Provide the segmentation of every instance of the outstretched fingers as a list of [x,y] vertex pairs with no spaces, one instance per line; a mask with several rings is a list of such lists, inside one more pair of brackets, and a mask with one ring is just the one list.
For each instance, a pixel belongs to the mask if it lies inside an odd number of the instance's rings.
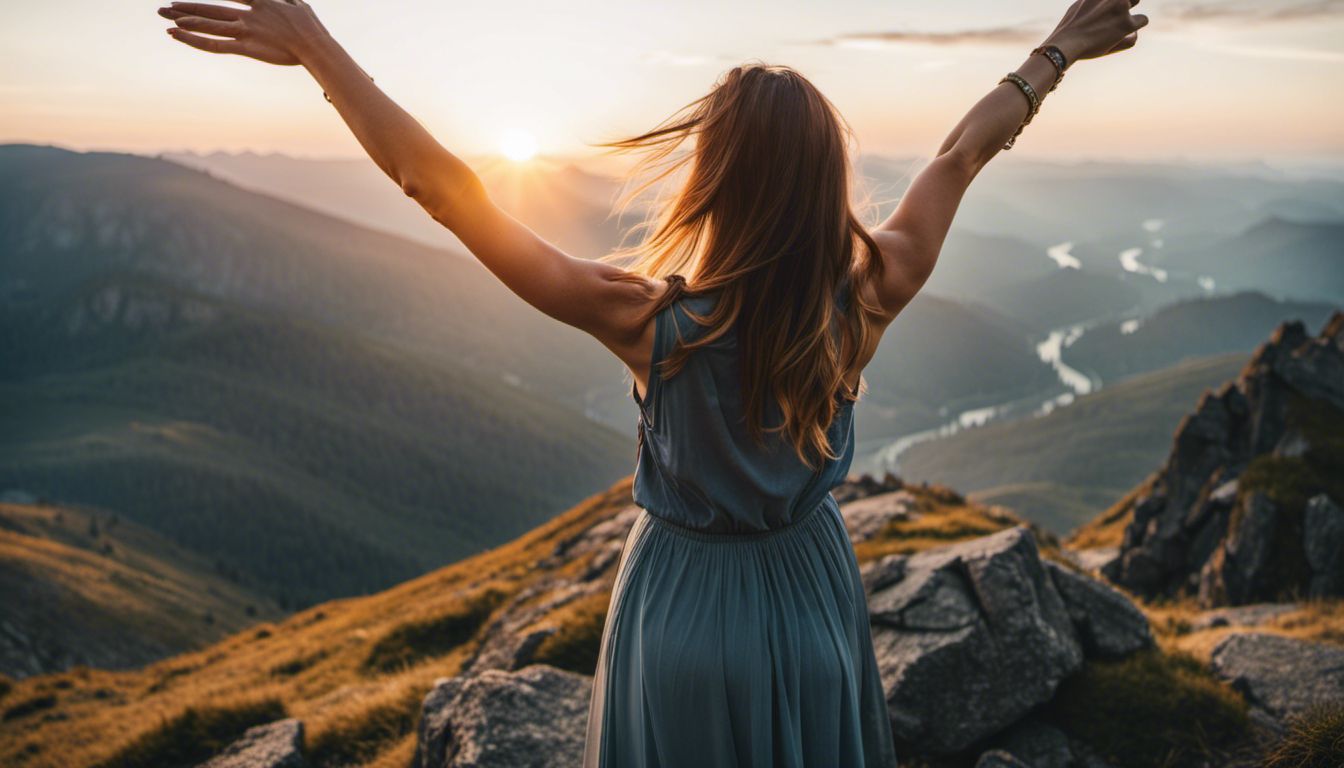
[[224,21],[237,21],[250,11],[234,7],[222,6],[208,3],[190,2],[173,2],[167,6],[159,8],[158,13],[165,18],[174,19],[184,15],[193,16]]
[[247,54],[245,42],[235,39],[204,36],[175,27],[167,29],[167,33],[174,39],[189,46],[206,52],[222,54]]
[[197,16],[185,15],[174,19],[176,26],[183,30],[225,37],[240,37],[245,29],[241,20],[230,21],[224,21]]

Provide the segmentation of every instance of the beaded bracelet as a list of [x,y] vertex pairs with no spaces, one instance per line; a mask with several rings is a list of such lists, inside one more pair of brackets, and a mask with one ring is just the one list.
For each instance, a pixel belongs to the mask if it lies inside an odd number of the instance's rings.
[[1053,92],[1062,80],[1068,65],[1067,59],[1063,53],[1057,46],[1051,45],[1044,45],[1034,49],[1031,53],[1032,55],[1043,54],[1054,67],[1057,73],[1056,78],[1048,92]]
[[1009,72],[998,84],[1008,82],[1014,84],[1024,95],[1028,100],[1030,109],[1028,114],[1012,137],[1011,136],[1002,149],[1008,150],[1013,147],[1018,137],[1032,120],[1039,110],[1040,106],[1040,99],[1032,85],[1015,72]]

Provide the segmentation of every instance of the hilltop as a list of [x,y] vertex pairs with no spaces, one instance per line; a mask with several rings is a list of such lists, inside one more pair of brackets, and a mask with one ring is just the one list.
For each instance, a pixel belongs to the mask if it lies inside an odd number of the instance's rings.
[[95,511],[37,504],[0,503],[0,615],[5,616],[0,634],[0,673],[18,677],[62,670],[78,665],[113,669],[139,667],[162,658],[213,643],[252,624],[278,618],[283,613],[274,602],[239,585],[215,564],[120,516]]

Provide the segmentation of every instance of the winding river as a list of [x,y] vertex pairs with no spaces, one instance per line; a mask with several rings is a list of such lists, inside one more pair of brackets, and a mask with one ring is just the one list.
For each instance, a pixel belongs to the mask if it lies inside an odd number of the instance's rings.
[[[1077,397],[1097,391],[1102,385],[1101,380],[1069,366],[1062,359],[1063,351],[1102,319],[1098,319],[1052,330],[1034,346],[1038,358],[1053,369],[1059,380],[1054,394],[1042,401],[1039,395],[961,411],[939,426],[898,437],[866,442],[856,447],[855,472],[871,472],[878,476],[886,472],[899,473],[901,455],[917,444],[947,436],[1006,417],[1041,416],[1072,403]],[[1145,250],[1141,248],[1127,248],[1119,254],[1120,266],[1127,272],[1149,276],[1159,282],[1166,282],[1168,276],[1165,270],[1148,265],[1139,260]],[[1061,269],[1082,269],[1081,261],[1072,254],[1073,242],[1069,241],[1047,248],[1046,255]],[[1148,247],[1159,249],[1164,245],[1159,235],[1165,224],[1160,218],[1143,221],[1141,227],[1148,234]],[[1139,319],[1126,320],[1127,333],[1138,328]],[[1212,279],[1207,284],[1201,279],[1200,286],[1212,292]]]

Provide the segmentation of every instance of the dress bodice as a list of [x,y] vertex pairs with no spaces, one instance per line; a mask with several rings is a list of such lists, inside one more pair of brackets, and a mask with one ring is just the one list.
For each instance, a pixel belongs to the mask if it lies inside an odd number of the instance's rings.
[[[711,344],[693,352],[679,372],[664,381],[657,366],[681,339],[692,341],[707,330],[688,315],[688,311],[704,317],[714,307],[715,295],[686,295],[668,304],[654,317],[655,331],[648,386],[643,401],[632,386],[632,394],[639,409],[639,447],[633,497],[636,503],[661,519],[687,528],[712,533],[758,533],[788,526],[819,505],[846,476],[854,455],[854,402],[837,394],[840,405],[827,433],[837,457],[811,469],[799,458],[786,434],[766,432],[763,447],[755,443],[748,431],[741,391],[736,335],[731,329]],[[766,424],[779,424],[778,405],[771,405]]]

